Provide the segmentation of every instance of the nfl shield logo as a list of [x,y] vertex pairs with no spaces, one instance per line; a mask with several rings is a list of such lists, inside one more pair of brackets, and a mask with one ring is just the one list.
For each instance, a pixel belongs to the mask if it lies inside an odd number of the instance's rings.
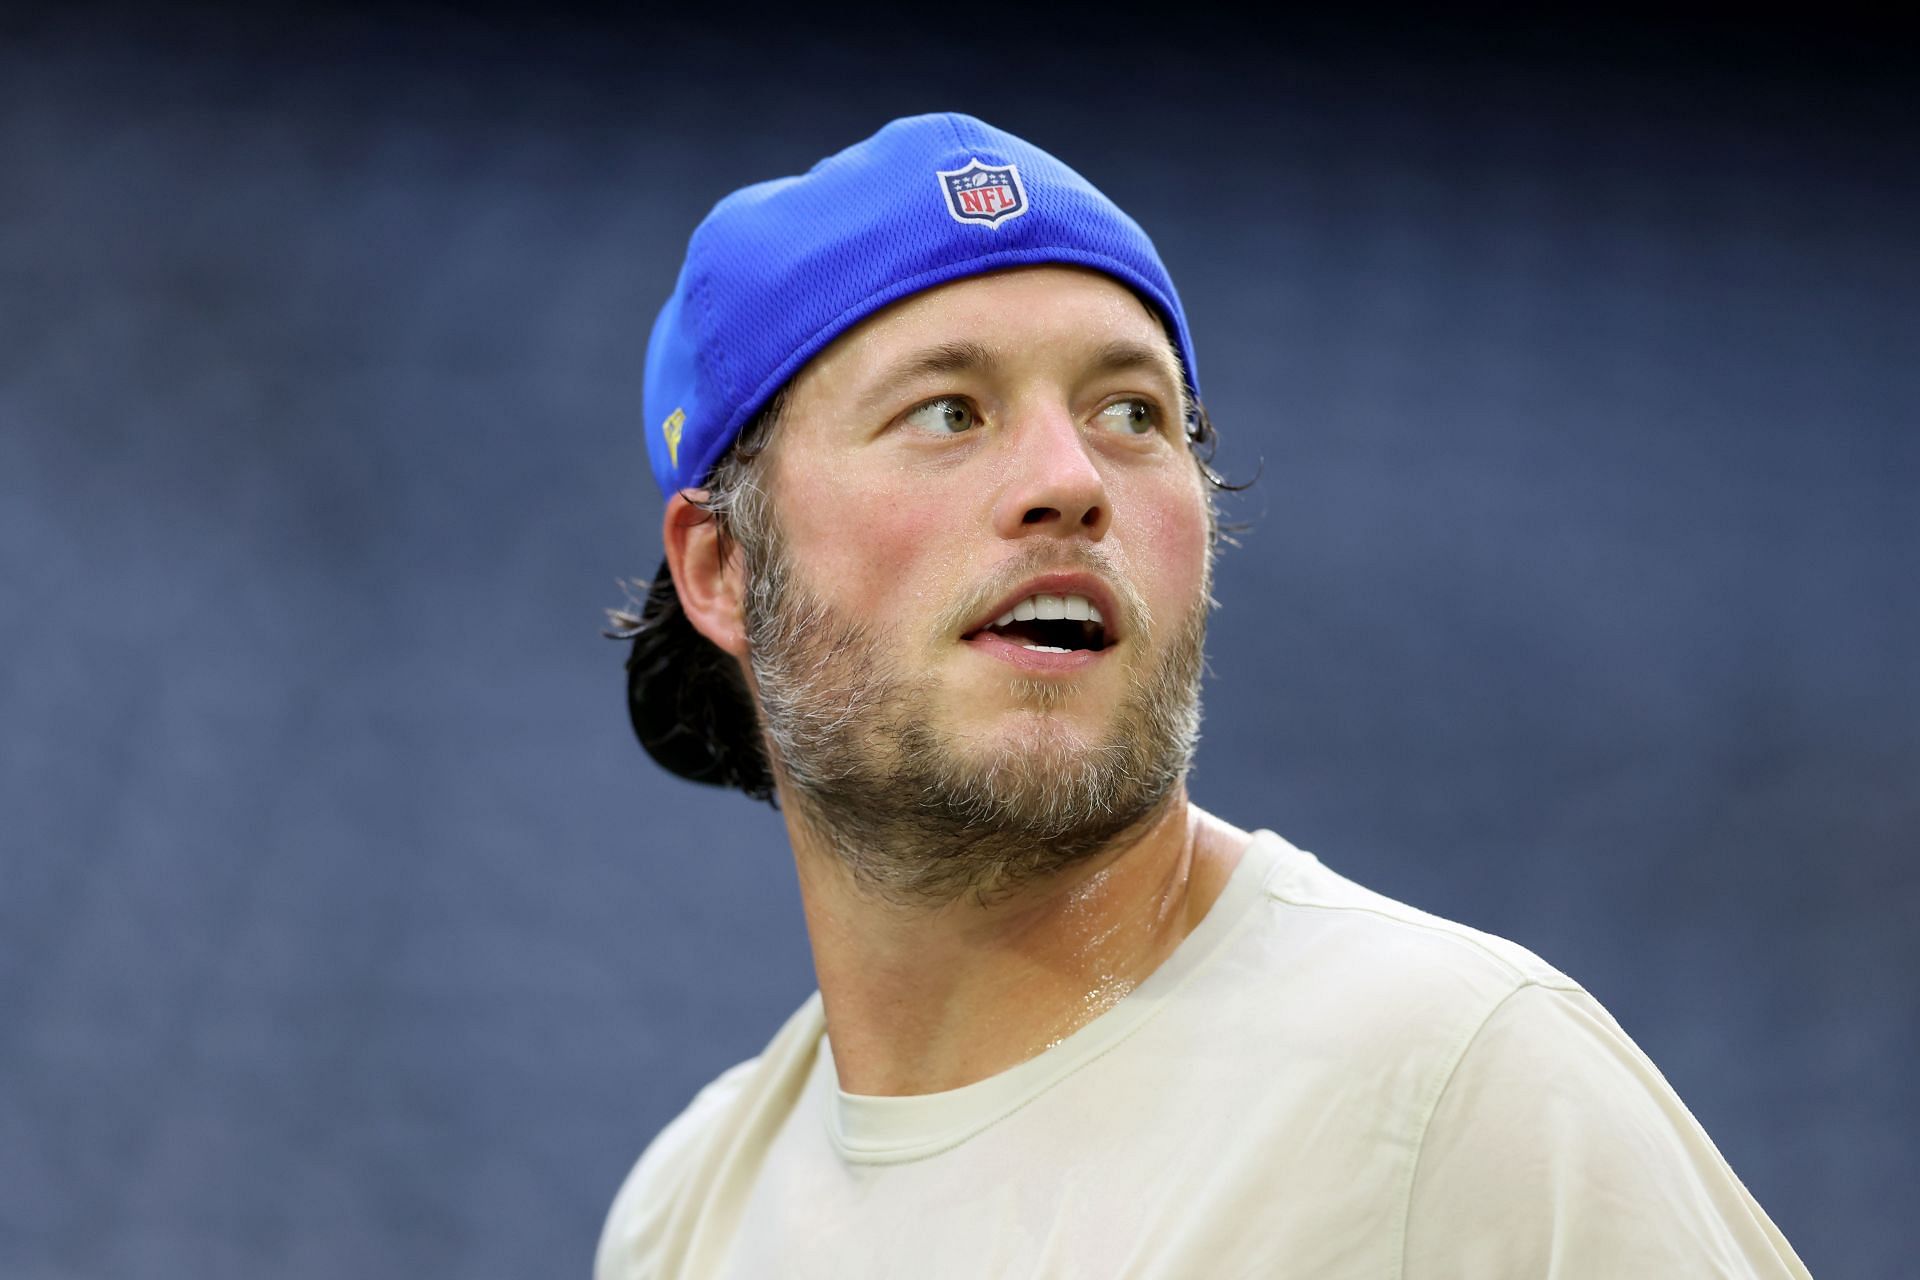
[[963,169],[937,172],[945,198],[947,211],[956,221],[997,227],[1000,223],[1027,212],[1028,206],[1023,186],[1015,166],[989,166],[974,158]]

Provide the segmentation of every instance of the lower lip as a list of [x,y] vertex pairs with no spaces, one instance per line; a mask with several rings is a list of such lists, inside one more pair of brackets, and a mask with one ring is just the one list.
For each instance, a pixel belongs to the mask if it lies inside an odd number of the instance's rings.
[[1085,670],[1103,658],[1108,651],[1087,649],[1058,652],[1033,650],[1020,643],[989,632],[981,632],[966,642],[976,650],[1029,674],[1042,675],[1068,675]]

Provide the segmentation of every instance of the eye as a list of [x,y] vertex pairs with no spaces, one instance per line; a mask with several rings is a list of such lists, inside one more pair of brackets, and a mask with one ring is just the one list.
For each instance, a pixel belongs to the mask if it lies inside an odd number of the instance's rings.
[[905,422],[933,434],[946,435],[958,434],[971,430],[979,424],[973,408],[964,400],[958,397],[942,397],[919,406],[905,415]]
[[1138,436],[1153,433],[1160,426],[1160,415],[1158,409],[1149,401],[1138,399],[1125,399],[1113,403],[1102,409],[1098,415],[1103,426],[1118,433]]

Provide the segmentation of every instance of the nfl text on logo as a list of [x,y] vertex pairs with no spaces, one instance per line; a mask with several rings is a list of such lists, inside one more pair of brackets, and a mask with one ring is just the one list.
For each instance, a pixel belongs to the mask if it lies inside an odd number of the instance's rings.
[[945,196],[947,212],[957,221],[997,227],[1003,222],[1027,211],[1028,203],[1016,166],[988,166],[976,158],[963,168],[951,171],[936,171]]

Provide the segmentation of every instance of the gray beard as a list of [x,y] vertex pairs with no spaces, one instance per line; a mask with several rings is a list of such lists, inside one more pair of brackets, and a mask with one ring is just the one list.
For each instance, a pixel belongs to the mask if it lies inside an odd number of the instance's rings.
[[[793,816],[836,853],[859,886],[901,906],[939,907],[970,894],[983,903],[1084,861],[1157,815],[1176,793],[1192,762],[1200,723],[1199,690],[1208,600],[1207,582],[1153,669],[1135,677],[1105,739],[1088,744],[1046,712],[1075,694],[1049,682],[1031,681],[1020,692],[1031,709],[1028,722],[988,751],[969,751],[933,725],[934,690],[900,673],[889,633],[836,613],[800,582],[782,549],[775,544],[765,565],[752,572],[744,612],[767,750]],[[1123,602],[1129,644],[1152,652],[1155,630],[1138,598]],[[1083,567],[1107,567],[1097,558],[1082,556]],[[1057,552],[1043,567],[1060,567]]]

